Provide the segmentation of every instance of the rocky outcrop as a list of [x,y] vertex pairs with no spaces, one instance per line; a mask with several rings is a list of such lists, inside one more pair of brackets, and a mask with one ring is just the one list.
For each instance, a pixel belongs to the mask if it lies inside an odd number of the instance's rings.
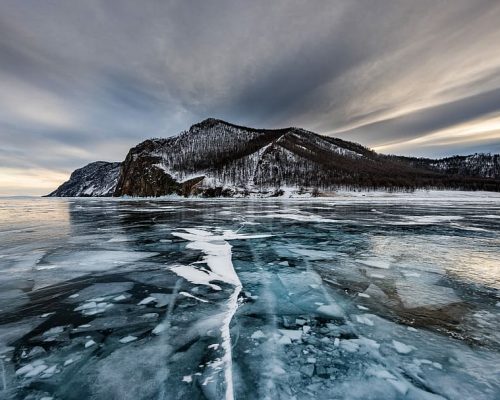
[[176,180],[163,170],[161,164],[162,158],[154,154],[156,147],[155,142],[148,140],[130,150],[126,158],[121,165],[119,178],[114,193],[115,196],[159,196],[177,193],[181,190],[181,186]]
[[114,194],[120,171],[120,162],[109,162],[99,161],[87,165],[74,171],[71,175],[69,180],[61,185],[54,191],[46,196],[55,197],[102,197],[111,196]]

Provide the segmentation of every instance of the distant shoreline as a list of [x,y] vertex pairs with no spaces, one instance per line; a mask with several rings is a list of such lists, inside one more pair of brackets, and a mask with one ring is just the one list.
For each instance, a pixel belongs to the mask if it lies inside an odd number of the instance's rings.
[[184,197],[176,195],[171,195],[155,197],[138,197],[132,196],[110,197],[49,197],[33,195],[15,196],[0,196],[0,200],[16,199],[20,200],[25,199],[58,199],[87,200],[138,201],[142,200],[195,201],[242,201],[246,200],[253,201],[284,201],[288,200],[309,201],[350,200],[356,200],[354,201],[373,199],[403,199],[452,200],[496,200],[500,201],[500,192],[478,191],[442,190],[419,190],[411,192],[365,191],[340,191],[327,195],[321,195],[316,197],[304,195],[291,194],[277,197],[262,196],[220,197],[204,197],[198,196]]

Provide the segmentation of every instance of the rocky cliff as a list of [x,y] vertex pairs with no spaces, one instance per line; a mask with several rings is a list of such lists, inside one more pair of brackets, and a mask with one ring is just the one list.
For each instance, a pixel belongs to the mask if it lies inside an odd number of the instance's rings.
[[56,197],[79,197],[102,196],[111,196],[114,194],[118,180],[120,171],[120,163],[116,162],[111,163],[109,162],[97,161],[74,171],[71,175],[69,180],[61,185],[54,191],[47,196]]

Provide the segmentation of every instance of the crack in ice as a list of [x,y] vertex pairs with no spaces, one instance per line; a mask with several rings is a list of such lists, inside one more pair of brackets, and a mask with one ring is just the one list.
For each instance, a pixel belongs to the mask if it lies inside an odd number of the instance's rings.
[[172,267],[171,270],[191,282],[197,284],[206,284],[216,290],[220,290],[219,286],[210,283],[213,279],[225,282],[234,287],[227,303],[227,308],[224,313],[222,320],[221,335],[222,341],[221,348],[225,352],[220,361],[215,363],[217,367],[222,364],[224,366],[225,400],[234,400],[234,393],[232,369],[232,346],[230,330],[230,324],[238,308],[238,298],[242,288],[241,282],[233,266],[231,246],[227,240],[262,238],[273,236],[264,234],[251,235],[238,233],[239,231],[224,230],[220,235],[204,230],[185,227],[184,232],[175,232],[171,234],[188,241],[187,248],[199,250],[204,254],[203,260],[208,266],[209,270],[197,268],[193,265]]

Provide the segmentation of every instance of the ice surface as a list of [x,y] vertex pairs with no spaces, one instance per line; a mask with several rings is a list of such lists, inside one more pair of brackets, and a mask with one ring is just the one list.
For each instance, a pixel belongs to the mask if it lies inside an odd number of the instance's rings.
[[[0,398],[8,400],[49,398],[75,400],[178,398],[201,399],[241,398],[256,399],[463,399],[499,399],[498,367],[500,340],[498,245],[500,238],[500,198],[478,193],[417,193],[413,194],[345,194],[330,199],[266,200],[72,199],[8,200],[20,210],[15,219],[0,219],[0,230],[10,243],[0,242],[0,302],[4,307],[0,313]],[[47,213],[52,217],[42,224],[27,217]]]
[[396,282],[397,293],[401,300],[405,308],[430,307],[438,307],[460,302],[460,300],[456,295],[452,288],[436,285],[432,285],[413,280],[411,281],[405,280]]

